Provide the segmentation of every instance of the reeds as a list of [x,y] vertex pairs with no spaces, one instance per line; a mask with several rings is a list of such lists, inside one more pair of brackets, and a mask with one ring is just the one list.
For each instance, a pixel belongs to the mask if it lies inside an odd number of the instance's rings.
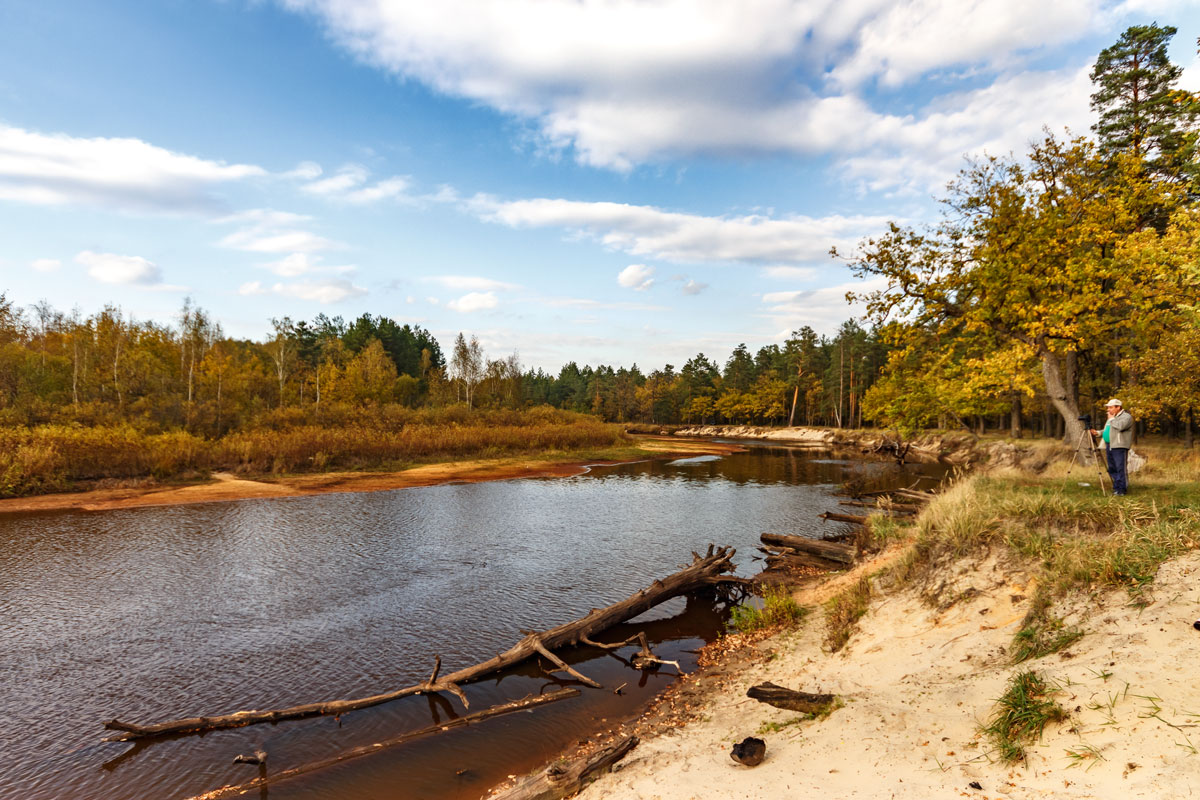
[[167,480],[218,470],[231,470],[246,474],[317,472],[335,469],[387,469],[423,461],[489,457],[531,453],[545,454],[615,447],[626,443],[620,428],[589,416],[543,407],[522,411],[470,411],[458,407],[416,410],[389,406],[369,412],[333,409],[318,425],[309,414],[274,413],[264,416],[254,429],[235,432],[214,440],[184,431],[146,432],[129,425],[44,425],[33,427],[0,427],[0,496],[17,496],[67,490],[89,480],[147,478]]

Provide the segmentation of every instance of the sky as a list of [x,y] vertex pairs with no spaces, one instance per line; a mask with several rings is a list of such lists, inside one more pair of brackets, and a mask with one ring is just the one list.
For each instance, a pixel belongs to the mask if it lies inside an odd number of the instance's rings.
[[448,350],[458,332],[477,336],[490,358],[518,353],[523,366],[555,372],[566,362],[656,368],[704,353],[721,363],[743,341],[754,351],[805,325],[827,335],[859,311],[845,303],[846,291],[866,288],[829,249],[848,252],[893,221],[912,226],[936,221],[945,186],[972,156],[1021,154],[1043,131],[1089,133],[1090,66],[1128,25],[1154,22],[1179,28],[1170,52],[1187,88],[1200,91],[1200,3],[1191,0],[484,0],[0,0],[0,293],[21,307],[41,301],[88,315],[111,303],[136,319],[172,324],[189,296],[235,336],[262,340],[278,317],[381,315],[429,329]]

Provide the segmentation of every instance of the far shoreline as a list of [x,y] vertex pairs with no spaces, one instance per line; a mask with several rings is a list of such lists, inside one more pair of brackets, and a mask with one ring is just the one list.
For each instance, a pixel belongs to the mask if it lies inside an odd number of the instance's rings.
[[705,440],[657,436],[638,436],[635,446],[639,452],[626,458],[592,459],[570,452],[557,455],[524,455],[423,464],[399,471],[332,472],[278,476],[241,477],[225,472],[215,472],[210,479],[193,483],[127,488],[105,488],[0,499],[0,515],[49,511],[96,511],[256,499],[312,496],[324,494],[383,491],[457,483],[469,483],[539,477],[568,477],[584,473],[591,467],[696,455],[725,455],[746,450],[743,445]]

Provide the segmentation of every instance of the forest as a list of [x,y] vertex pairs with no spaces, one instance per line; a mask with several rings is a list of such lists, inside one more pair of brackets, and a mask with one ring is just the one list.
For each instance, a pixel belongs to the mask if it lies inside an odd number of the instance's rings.
[[211,314],[187,300],[170,324],[133,319],[111,304],[90,315],[41,302],[23,308],[0,296],[0,495],[60,489],[75,480],[226,468],[278,471],[374,466],[420,458],[614,444],[621,431],[603,423],[880,426],[910,434],[931,427],[1079,438],[1083,417],[1117,394],[1138,420],[1139,431],[1193,440],[1195,410],[1200,404],[1200,168],[1197,151],[1200,98],[1177,87],[1182,70],[1166,56],[1174,27],[1133,26],[1097,58],[1092,73],[1093,137],[1047,132],[1025,154],[971,160],[945,192],[941,222],[915,229],[893,225],[849,253],[832,252],[862,278],[885,278],[886,289],[849,297],[866,304],[866,317],[847,320],[832,337],[801,327],[781,343],[736,346],[723,363],[700,352],[683,364],[652,368],[567,363],[556,375],[522,368],[518,352],[491,358],[477,338],[461,332],[447,350],[424,328],[376,315],[271,320],[273,334],[260,342],[228,337]]

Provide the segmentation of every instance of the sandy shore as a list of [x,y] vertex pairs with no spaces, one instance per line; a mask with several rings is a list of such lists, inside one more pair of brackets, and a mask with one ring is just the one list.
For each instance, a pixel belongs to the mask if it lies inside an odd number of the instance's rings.
[[637,445],[640,454],[620,461],[582,461],[568,454],[558,457],[522,457],[472,460],[423,465],[396,472],[338,472],[253,479],[240,477],[227,473],[215,473],[210,480],[193,484],[138,488],[100,489],[82,492],[51,494],[0,500],[0,514],[52,510],[98,510],[225,501],[256,498],[289,497],[341,492],[364,492],[419,487],[455,482],[475,482],[532,477],[564,477],[584,473],[590,467],[648,459],[707,454],[725,454],[742,450],[741,446],[698,440],[682,440],[663,437],[639,437]]
[[[847,646],[835,655],[823,650],[823,614],[814,612],[799,629],[756,643],[681,681],[648,716],[628,727],[643,734],[643,742],[610,774],[600,778],[579,796],[586,798],[641,798],[648,800],[803,798],[1186,798],[1200,796],[1200,683],[1194,677],[1200,634],[1191,624],[1200,614],[1200,552],[1162,566],[1148,608],[1131,607],[1126,592],[1109,592],[1067,613],[1068,623],[1083,623],[1088,635],[1063,652],[1013,667],[1006,652],[1027,609],[1032,590],[1026,575],[992,559],[959,565],[942,595],[970,598],[941,610],[930,607],[913,588],[877,597]],[[1032,668],[1062,688],[1056,699],[1070,713],[1067,722],[1048,726],[1042,741],[1028,748],[1027,765],[1001,765],[978,727],[990,716],[1011,675]],[[746,698],[745,689],[764,680],[802,691],[838,693],[846,704],[823,720],[798,720],[799,715]],[[730,760],[731,743],[756,734],[767,742],[767,759],[756,768],[745,767]],[[829,584],[800,594],[802,604],[819,603],[838,588]],[[859,568],[874,572],[878,562]]]

